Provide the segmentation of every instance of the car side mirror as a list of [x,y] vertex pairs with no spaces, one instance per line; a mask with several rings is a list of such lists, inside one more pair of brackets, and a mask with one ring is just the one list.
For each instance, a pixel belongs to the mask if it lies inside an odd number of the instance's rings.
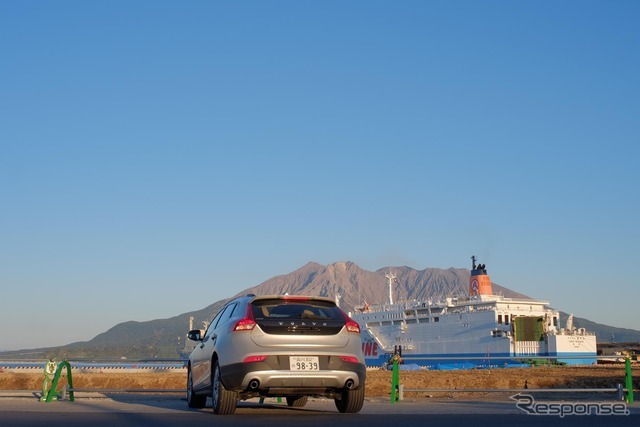
[[198,329],[194,330],[189,331],[187,336],[189,340],[196,341],[202,341],[202,331]]

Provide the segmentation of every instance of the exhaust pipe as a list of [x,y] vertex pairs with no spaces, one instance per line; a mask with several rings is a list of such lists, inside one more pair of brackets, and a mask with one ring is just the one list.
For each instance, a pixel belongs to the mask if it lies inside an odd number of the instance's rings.
[[256,379],[254,379],[250,381],[249,385],[249,389],[254,390],[258,389],[260,384],[258,380]]
[[348,389],[352,389],[354,385],[354,381],[352,379],[348,379],[345,384],[345,388]]

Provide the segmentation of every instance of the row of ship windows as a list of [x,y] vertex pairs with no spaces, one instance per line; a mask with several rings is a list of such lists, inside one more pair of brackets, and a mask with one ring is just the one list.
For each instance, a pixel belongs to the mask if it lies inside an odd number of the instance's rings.
[[[391,313],[379,316],[382,319],[400,319],[407,318],[412,317],[410,318],[415,318],[415,314],[411,311],[410,312],[400,313],[399,312],[395,313]],[[419,309],[417,314],[423,321],[422,317],[429,316],[429,314],[425,309],[425,311]],[[443,314],[447,310],[433,310],[431,315],[438,315]],[[374,314],[373,319],[377,319],[379,317]],[[365,320],[369,320],[366,317]]]
[[409,324],[439,322],[439,317],[432,317],[434,318],[409,319],[403,320],[405,321],[400,320],[375,322],[367,322],[367,326],[383,326],[398,325],[402,325],[402,323]]
[[[408,324],[440,322],[438,316],[431,317],[407,318],[403,320],[387,320],[367,322],[367,326],[386,326]],[[509,325],[510,321],[513,321],[515,315],[503,314],[497,314],[497,323],[502,324]],[[402,319],[402,313],[389,313],[389,314],[381,316],[382,319]],[[553,326],[558,327],[558,318],[554,316],[552,319]],[[417,310],[419,316],[423,316],[427,315],[426,310]],[[403,313],[407,316],[414,313],[411,311]],[[374,315],[373,318],[375,319],[378,317]]]
[[[497,319],[497,323],[499,324],[503,324],[503,316],[502,314],[498,314]],[[557,327],[558,325],[558,318],[554,316],[552,319],[553,326]],[[509,314],[505,314],[504,317],[504,324],[507,325],[509,324]],[[513,321],[513,316],[512,319]]]
[[[449,313],[450,314],[464,313],[470,311],[479,311],[490,310],[492,306],[477,306],[471,309],[455,309],[448,311],[446,307],[444,308],[419,309],[415,310],[408,310],[403,313],[399,312],[390,313],[380,316],[381,319],[395,319],[412,318],[419,317],[423,323],[428,323],[428,320],[422,319],[425,317],[430,317]],[[373,315],[373,319],[377,319],[379,316]],[[364,319],[368,321],[368,318]]]

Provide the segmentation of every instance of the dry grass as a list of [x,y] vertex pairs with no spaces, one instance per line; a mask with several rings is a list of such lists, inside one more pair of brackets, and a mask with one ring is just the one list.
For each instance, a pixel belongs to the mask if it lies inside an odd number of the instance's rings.
[[[624,384],[625,370],[623,365],[583,367],[547,367],[452,371],[400,371],[400,382],[407,388],[459,390],[469,388],[481,389],[488,388],[500,389],[529,387],[529,389],[544,388],[614,388],[619,384]],[[109,389],[186,389],[186,375],[185,371],[171,372],[127,372],[107,373],[76,371],[72,372],[74,388]],[[0,372],[0,390],[41,390],[45,375],[41,371],[27,372],[5,371]],[[367,372],[366,397],[380,397],[389,396],[391,388],[391,371],[373,370]],[[439,393],[412,392],[414,396],[442,396],[447,394]],[[67,383],[66,378],[61,378],[58,388]],[[634,385],[638,388],[638,379],[634,379]],[[406,393],[409,398],[412,393]]]

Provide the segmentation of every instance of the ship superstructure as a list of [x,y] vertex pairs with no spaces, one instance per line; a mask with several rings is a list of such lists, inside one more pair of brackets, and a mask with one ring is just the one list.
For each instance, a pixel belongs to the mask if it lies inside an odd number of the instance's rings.
[[380,366],[386,363],[390,354],[400,353],[411,358],[411,363],[433,367],[467,367],[518,363],[514,358],[521,360],[548,357],[558,357],[557,362],[572,364],[591,364],[596,362],[596,336],[581,328],[576,329],[570,324],[561,328],[559,311],[550,308],[548,301],[523,298],[508,298],[493,294],[490,278],[484,264],[476,264],[476,258],[472,257],[468,296],[445,298],[439,301],[416,301],[405,303],[393,303],[391,291],[392,281],[397,279],[392,272],[386,275],[389,282],[390,298],[388,304],[374,305],[363,305],[351,317],[359,323],[362,331],[363,349],[368,366]]

